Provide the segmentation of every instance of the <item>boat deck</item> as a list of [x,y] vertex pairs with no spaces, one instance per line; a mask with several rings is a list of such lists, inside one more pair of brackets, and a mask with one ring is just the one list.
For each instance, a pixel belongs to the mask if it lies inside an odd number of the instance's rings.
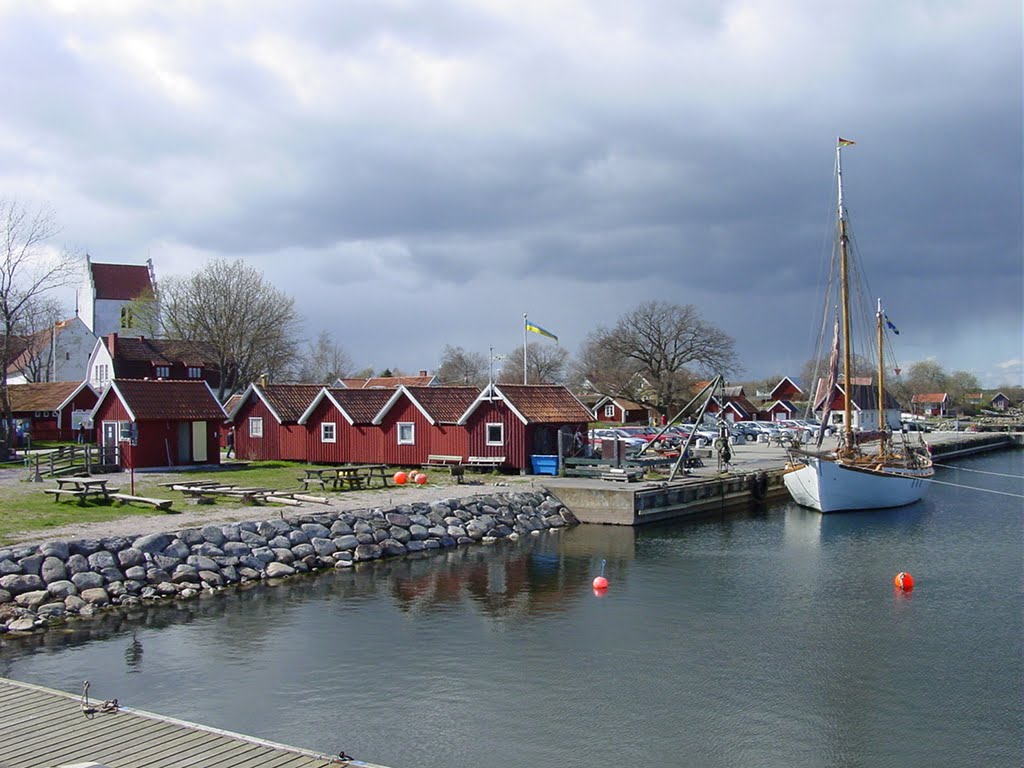
[[81,697],[0,677],[0,768],[55,768],[77,764],[98,764],[107,768],[185,768],[189,766],[216,766],[220,768],[326,768],[330,766],[368,766],[372,764],[329,756],[135,710],[120,708],[104,711],[96,701],[90,702],[99,710],[87,715],[83,710]]

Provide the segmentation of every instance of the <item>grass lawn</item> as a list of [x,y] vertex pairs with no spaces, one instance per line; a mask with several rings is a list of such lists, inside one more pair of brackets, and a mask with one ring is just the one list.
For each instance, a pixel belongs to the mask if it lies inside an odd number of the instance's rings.
[[[99,522],[135,516],[167,516],[169,512],[138,504],[122,505],[89,499],[83,504],[70,497],[55,502],[52,495],[42,493],[42,489],[56,487],[49,477],[39,483],[27,481],[7,482],[0,491],[0,545],[10,544],[12,532],[39,531],[82,522]],[[173,474],[174,481],[183,483],[200,480],[213,480],[228,485],[298,491],[302,488],[298,480],[309,465],[303,463],[274,461],[270,462],[257,462],[215,470],[178,471]],[[155,474],[136,471],[134,478],[134,495],[139,496],[173,500],[171,513],[187,508],[193,502],[182,493],[160,484],[171,480],[167,473]],[[422,470],[432,485],[447,485],[453,482],[448,470]],[[126,473],[110,475],[110,487],[117,487],[121,493],[131,493],[130,476]],[[359,492],[350,490],[324,491],[317,489],[308,493],[318,496],[336,497]],[[28,472],[22,468],[9,470],[15,477],[25,478]],[[235,499],[225,499],[223,506],[238,505]]]

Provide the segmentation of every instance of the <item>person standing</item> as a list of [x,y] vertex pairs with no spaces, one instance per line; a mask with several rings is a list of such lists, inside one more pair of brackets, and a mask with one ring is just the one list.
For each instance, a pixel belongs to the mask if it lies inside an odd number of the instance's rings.
[[85,444],[85,424],[84,420],[80,422],[77,431],[77,444]]
[[233,458],[234,454],[235,440],[235,432],[234,427],[230,427],[227,434],[226,441],[227,450],[225,456],[227,458]]

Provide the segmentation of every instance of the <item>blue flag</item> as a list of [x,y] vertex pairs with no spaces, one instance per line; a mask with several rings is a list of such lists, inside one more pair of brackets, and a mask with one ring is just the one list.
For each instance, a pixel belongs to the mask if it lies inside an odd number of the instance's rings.
[[899,331],[895,325],[890,321],[887,315],[885,315],[885,319],[887,328],[892,331],[895,335],[899,335]]

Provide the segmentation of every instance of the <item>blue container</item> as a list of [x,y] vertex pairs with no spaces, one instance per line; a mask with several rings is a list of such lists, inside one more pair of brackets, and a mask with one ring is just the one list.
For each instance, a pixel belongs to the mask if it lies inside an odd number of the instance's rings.
[[558,459],[557,455],[531,455],[532,473],[538,475],[542,474],[553,475],[558,475]]

